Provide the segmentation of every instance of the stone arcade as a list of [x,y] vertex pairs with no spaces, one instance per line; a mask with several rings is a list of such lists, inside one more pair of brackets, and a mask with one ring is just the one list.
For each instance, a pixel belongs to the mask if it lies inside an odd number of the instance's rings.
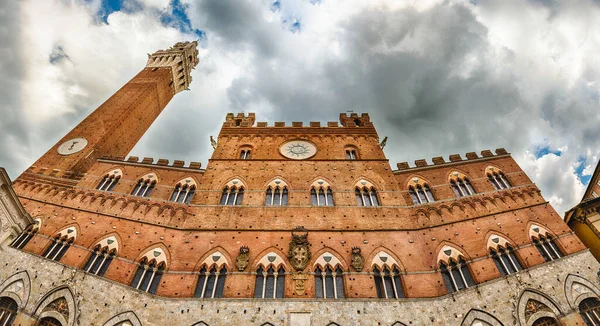
[[399,164],[393,170],[383,152],[381,142],[368,114],[341,114],[338,122],[301,124],[255,122],[255,114],[228,114],[217,138],[213,140],[214,152],[205,169],[199,163],[135,157],[124,159],[174,95],[191,85],[190,71],[198,64],[196,42],[185,42],[150,55],[146,67],[70,132],[13,182],[0,168],[0,325],[283,325],[600,325],[599,264],[540,193],[538,189],[504,149],[448,157]]

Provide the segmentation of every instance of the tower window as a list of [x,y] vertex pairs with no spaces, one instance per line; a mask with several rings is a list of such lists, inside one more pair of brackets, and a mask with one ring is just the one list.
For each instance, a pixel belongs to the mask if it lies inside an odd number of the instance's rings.
[[132,191],[131,194],[135,196],[146,197],[150,196],[156,184],[157,180],[155,175],[153,174],[149,174],[139,179],[136,185]]
[[352,149],[347,149],[346,152],[346,159],[349,160],[356,160],[357,158],[356,151]]
[[419,204],[430,203],[435,201],[433,194],[431,192],[430,187],[426,184],[422,185],[419,184],[415,186],[410,185],[409,189],[409,193],[413,202],[415,205]]
[[579,307],[579,311],[585,322],[589,326],[593,326],[600,325],[600,301],[596,298],[587,298],[580,303]]
[[181,203],[190,204],[191,201],[195,193],[195,185],[189,186],[186,184],[182,186],[181,183],[178,183],[175,188],[170,199],[171,201]]
[[476,193],[469,180],[465,175],[457,171],[451,173],[449,181],[452,188],[455,194],[458,198],[472,195]]
[[269,186],[266,192],[266,197],[265,206],[287,206],[288,202],[288,191],[286,187],[282,188],[278,187],[273,188]]
[[38,232],[39,228],[39,220],[35,220],[33,224],[29,225],[10,245],[12,247],[18,249],[23,249],[27,244],[35,235]]
[[459,257],[458,261],[451,258],[448,262],[440,262],[440,268],[445,284],[447,288],[448,292],[452,293],[475,285],[471,275],[468,269],[467,264],[463,257]]
[[227,269],[225,265],[219,270],[216,265],[213,265],[208,271],[205,265],[200,271],[199,277],[195,292],[195,297],[200,298],[221,298],[223,295],[224,287],[227,273]]
[[310,191],[311,197],[311,205],[316,206],[334,206],[334,203],[332,191],[329,185],[324,186],[320,185],[316,187],[312,186]]
[[144,256],[140,262],[132,283],[131,286],[139,290],[153,294],[155,294],[163,274],[165,267],[165,263],[163,262],[157,263],[154,259],[149,262]]
[[493,260],[501,275],[503,276],[515,273],[523,269],[516,256],[514,252],[513,248],[507,245],[506,248],[499,247],[495,249],[490,249],[490,254]]
[[373,266],[373,271],[375,284],[378,298],[392,299],[397,298],[404,298],[402,287],[399,270],[395,267],[390,270],[388,266],[384,265],[381,271],[377,266]]
[[548,234],[544,235],[539,235],[539,237],[532,237],[532,241],[544,259],[548,262],[562,257],[562,253],[561,252],[555,243],[553,238]]
[[285,282],[285,270],[282,265],[277,269],[273,265],[269,265],[269,266],[266,270],[261,264],[256,272],[255,289],[254,298],[284,298]]
[[117,169],[112,171],[105,175],[101,181],[96,188],[97,190],[108,191],[112,191],[118,183],[122,175],[122,174],[121,170]]
[[343,273],[342,269],[338,266],[334,269],[328,265],[324,267],[322,266],[317,266],[315,269],[315,292],[317,298],[334,299],[344,298],[344,292]]
[[73,243],[75,239],[66,235],[61,237],[60,233],[53,239],[51,244],[46,251],[43,256],[46,258],[51,259],[56,261],[60,261],[60,260],[64,255]]
[[376,190],[374,188],[360,187],[355,187],[355,193],[358,207],[359,206],[363,206],[367,207],[372,206],[379,206],[379,202],[378,202]]
[[506,189],[511,187],[511,186],[504,174],[504,173],[496,168],[492,167],[488,167],[487,169],[486,167],[486,174],[490,182],[494,187],[497,190],[501,190]]
[[245,160],[250,159],[251,150],[249,149],[245,149],[240,151],[240,159]]

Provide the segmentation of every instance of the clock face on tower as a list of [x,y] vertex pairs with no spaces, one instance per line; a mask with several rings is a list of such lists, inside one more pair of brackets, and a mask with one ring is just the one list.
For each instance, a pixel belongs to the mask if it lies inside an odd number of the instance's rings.
[[61,144],[58,148],[58,153],[62,155],[70,155],[78,152],[85,148],[87,146],[88,142],[85,138],[79,137],[78,138],[74,138],[67,141]]
[[307,141],[299,140],[292,140],[294,141],[289,141],[282,144],[279,149],[281,154],[286,157],[292,159],[300,160],[309,158],[315,155],[317,151],[316,146],[312,143]]

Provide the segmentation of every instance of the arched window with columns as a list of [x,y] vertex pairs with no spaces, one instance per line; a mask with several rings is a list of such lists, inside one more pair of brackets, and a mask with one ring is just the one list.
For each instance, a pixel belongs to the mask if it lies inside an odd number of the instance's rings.
[[476,193],[470,182],[468,177],[462,173],[457,171],[450,172],[449,182],[457,198],[463,197],[472,195]]
[[522,270],[522,266],[516,256],[513,248],[507,239],[501,236],[493,234],[488,238],[487,246],[490,251],[490,255],[494,261],[494,262],[500,273],[503,276],[515,273]]
[[276,179],[268,184],[266,192],[265,203],[266,206],[287,206],[288,202],[288,185],[282,179]]
[[136,289],[153,294],[155,294],[163,274],[166,269],[167,265],[166,255],[160,247],[157,247],[146,252],[139,261],[137,270],[132,281],[131,286]]
[[340,299],[344,298],[344,286],[342,265],[338,258],[329,252],[325,252],[318,257],[314,264],[315,293],[317,298],[334,299]]
[[10,246],[17,249],[23,249],[27,244],[35,235],[38,231],[41,225],[41,219],[35,219],[31,225],[27,226],[25,230],[18,236],[14,239]]
[[333,192],[329,183],[322,179],[319,179],[312,183],[310,191],[311,203],[312,206],[334,206]]
[[285,293],[285,277],[286,273],[284,260],[275,252],[269,252],[261,258],[257,265],[255,285],[254,298],[283,298]]
[[221,195],[220,205],[227,206],[234,206],[241,205],[243,200],[244,192],[244,184],[238,179],[234,179],[229,181],[223,189],[222,196]]
[[18,307],[17,302],[12,299],[8,297],[0,297],[0,325],[5,326],[11,326],[16,316]]
[[179,181],[176,185],[169,201],[175,202],[189,204],[193,198],[197,187],[196,183],[193,178],[189,177]]
[[600,325],[600,299],[593,297],[582,300],[579,306],[579,311],[583,319],[587,326],[596,326]]
[[390,255],[384,251],[379,251],[373,258],[371,265],[375,285],[378,298],[393,299],[404,298],[404,291],[400,275],[401,275],[399,263]]
[[376,190],[373,184],[365,180],[361,180],[355,184],[355,193],[358,206],[363,206],[367,207],[372,206],[374,207],[379,206],[379,201]]
[[158,178],[154,173],[150,173],[140,178],[137,182],[131,193],[131,195],[142,197],[149,197],[155,187],[156,183],[158,182]]
[[92,254],[86,263],[84,267],[84,271],[100,276],[103,276],[108,268],[113,259],[116,257],[118,249],[118,242],[115,236],[111,236],[102,240],[94,246]]
[[430,203],[435,201],[435,199],[428,184],[422,179],[418,177],[413,177],[409,184],[408,189],[409,193],[412,200],[415,205],[421,204]]
[[59,232],[52,240],[51,244],[46,250],[43,255],[46,258],[58,261],[62,258],[67,251],[74,242],[77,236],[77,230],[74,225]]
[[228,269],[228,263],[224,255],[218,251],[210,255],[202,262],[199,274],[199,278],[195,290],[195,297],[200,298],[222,298]]
[[122,172],[120,169],[116,169],[111,171],[104,175],[104,176],[96,188],[97,190],[108,191],[112,191],[118,183],[120,179],[122,176]]
[[446,245],[440,251],[438,255],[438,260],[442,276],[447,289],[449,293],[452,293],[475,285],[467,264],[466,260],[460,251],[450,246]]
[[492,166],[488,166],[485,171],[489,181],[493,185],[496,190],[500,190],[510,188],[511,186],[505,175],[501,170],[497,168]]
[[544,228],[538,225],[531,225],[529,234],[533,244],[534,244],[544,259],[548,262],[559,258],[563,256],[562,252],[555,243],[553,236]]

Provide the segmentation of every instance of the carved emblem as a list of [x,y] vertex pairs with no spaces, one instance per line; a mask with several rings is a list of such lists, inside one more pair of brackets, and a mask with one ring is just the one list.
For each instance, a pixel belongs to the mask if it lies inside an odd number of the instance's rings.
[[61,297],[53,301],[46,306],[43,310],[43,311],[47,311],[54,310],[58,312],[64,316],[68,321],[69,312],[68,308],[68,304],[65,298]]
[[239,271],[241,272],[245,270],[249,263],[249,247],[245,246],[241,246],[239,252],[239,254],[236,259],[236,265]]
[[289,245],[288,258],[292,267],[298,271],[303,271],[308,265],[312,256],[310,249],[311,244],[307,241],[308,231],[304,227],[300,226],[292,230],[292,240]]
[[361,254],[361,249],[358,247],[352,247],[352,254],[351,265],[356,271],[361,272],[364,265],[364,258]]
[[551,312],[550,308],[544,304],[538,301],[530,299],[527,303],[526,305],[525,312],[525,317],[528,318],[535,313],[539,311],[547,311]]
[[294,282],[294,290],[296,295],[304,295],[305,291],[305,282],[308,278],[304,273],[300,272],[298,273],[292,274],[292,279]]

